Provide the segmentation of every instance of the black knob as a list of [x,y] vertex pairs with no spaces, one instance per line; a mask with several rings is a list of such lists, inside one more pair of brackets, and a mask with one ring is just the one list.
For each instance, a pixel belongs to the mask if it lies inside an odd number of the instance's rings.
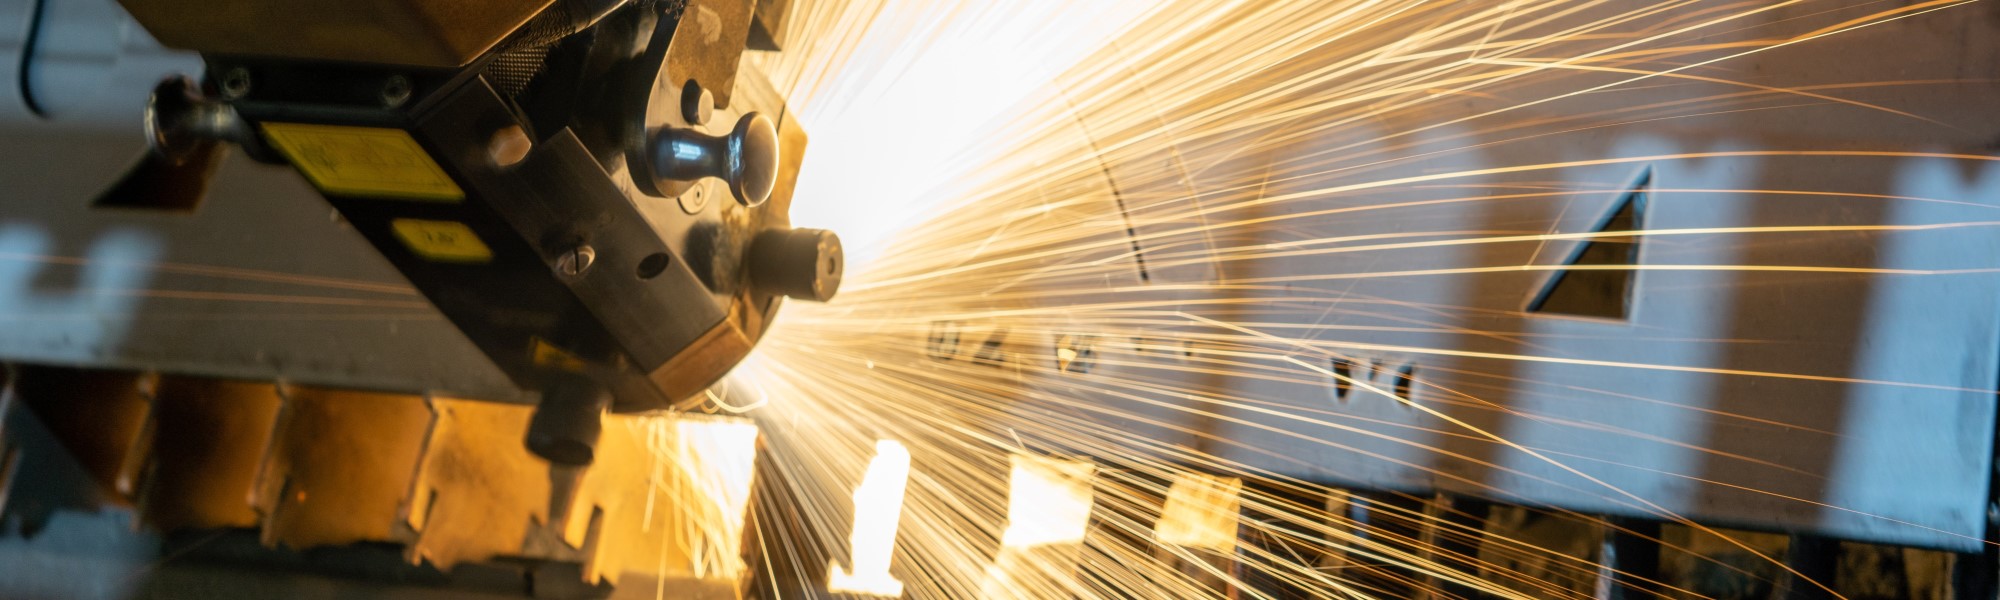
[[831,231],[816,229],[785,229],[773,228],[760,233],[753,239],[748,258],[749,272],[753,285],[763,290],[797,299],[824,302],[834,297],[842,280],[844,257],[839,238]]
[[610,392],[594,382],[580,377],[563,377],[551,382],[544,387],[541,401],[531,416],[525,444],[529,450],[554,464],[569,466],[587,466],[593,462],[595,448],[601,434],[601,417],[612,401]]
[[655,133],[651,145],[651,162],[655,184],[664,189],[671,187],[670,182],[691,182],[708,177],[720,178],[728,183],[734,197],[745,206],[757,206],[769,198],[777,176],[779,144],[775,127],[771,120],[756,112],[742,117],[732,131],[724,137],[711,136],[689,129],[663,128]]

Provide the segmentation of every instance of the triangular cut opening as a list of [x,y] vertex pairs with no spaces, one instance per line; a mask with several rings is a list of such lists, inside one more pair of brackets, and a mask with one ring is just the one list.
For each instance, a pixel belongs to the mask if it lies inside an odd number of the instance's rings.
[[93,202],[93,208],[142,209],[192,213],[207,195],[211,182],[226,155],[227,147],[217,143],[207,143],[196,149],[179,164],[149,151],[141,157],[107,190],[101,193]]
[[[1527,309],[1532,312],[1619,319],[1627,318],[1631,309],[1635,271],[1629,268],[1637,265],[1640,238],[1636,236],[1609,236],[1591,238],[1574,251],[1564,266],[1607,266],[1613,268],[1561,270],[1548,280]],[[1598,233],[1610,233],[1640,231],[1644,228],[1643,217],[1651,173],[1647,173],[1622,195],[1592,231]]]

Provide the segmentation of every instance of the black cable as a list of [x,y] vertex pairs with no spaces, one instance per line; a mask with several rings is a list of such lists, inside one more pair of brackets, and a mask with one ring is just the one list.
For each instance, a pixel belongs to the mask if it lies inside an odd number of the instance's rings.
[[20,62],[17,71],[17,84],[21,98],[29,112],[39,118],[46,119],[48,115],[41,105],[36,101],[30,83],[30,75],[46,11],[48,0],[35,0],[28,20],[30,24],[23,43]]

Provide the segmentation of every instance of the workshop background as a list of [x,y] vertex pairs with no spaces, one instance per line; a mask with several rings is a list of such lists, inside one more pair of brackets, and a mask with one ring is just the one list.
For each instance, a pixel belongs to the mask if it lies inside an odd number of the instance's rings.
[[0,0],[0,593],[0,598],[1779,598],[2000,599],[2000,411],[2000,5],[1990,0],[1014,0],[290,0]]

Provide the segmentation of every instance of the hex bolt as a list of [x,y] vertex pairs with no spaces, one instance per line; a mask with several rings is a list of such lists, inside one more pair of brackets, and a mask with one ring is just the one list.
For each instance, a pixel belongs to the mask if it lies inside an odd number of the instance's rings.
[[590,245],[578,245],[557,258],[556,268],[559,274],[573,277],[581,275],[588,271],[594,262],[595,251]]
[[380,91],[380,99],[385,108],[397,108],[409,100],[414,90],[409,79],[401,75],[395,75],[386,79]]

